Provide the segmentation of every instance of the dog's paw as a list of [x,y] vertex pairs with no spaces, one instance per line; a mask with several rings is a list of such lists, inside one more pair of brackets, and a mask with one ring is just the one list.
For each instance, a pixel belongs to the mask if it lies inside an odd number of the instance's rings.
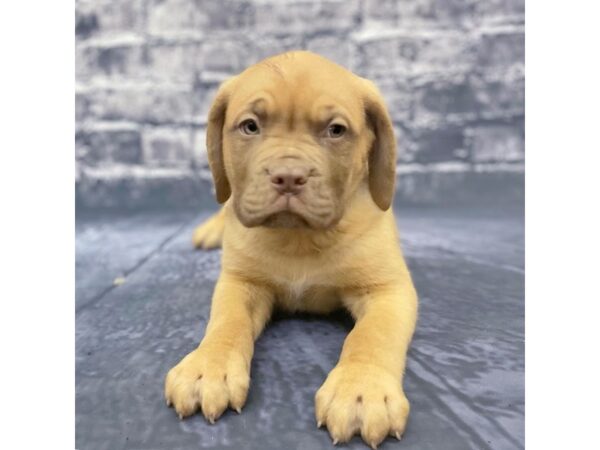
[[193,414],[200,409],[207,420],[212,423],[220,417],[228,406],[240,413],[245,403],[249,386],[249,367],[243,355],[233,350],[219,351],[215,349],[208,350],[201,347],[184,357],[180,362],[168,372],[165,382],[165,396],[167,405],[173,406],[181,419]]
[[350,440],[358,432],[368,445],[375,448],[389,435],[400,439],[404,431],[409,412],[409,403],[403,392],[400,381],[391,374],[376,366],[367,364],[348,363],[339,365],[331,371],[325,382],[315,395],[315,412],[318,426],[326,425],[334,444]]
[[208,219],[203,223],[196,227],[193,233],[192,241],[195,248],[210,249],[221,247],[224,229],[224,215],[223,211],[220,211]]

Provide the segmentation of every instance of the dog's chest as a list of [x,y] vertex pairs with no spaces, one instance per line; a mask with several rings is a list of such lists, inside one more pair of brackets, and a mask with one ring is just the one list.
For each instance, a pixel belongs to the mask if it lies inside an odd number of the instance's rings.
[[328,312],[339,307],[339,299],[335,287],[322,282],[324,280],[304,280],[279,280],[276,293],[277,303],[280,308],[291,311],[324,312]]
[[292,300],[300,301],[307,291],[315,285],[305,280],[294,280],[286,283],[283,283],[282,287],[287,291],[288,296],[292,298]]

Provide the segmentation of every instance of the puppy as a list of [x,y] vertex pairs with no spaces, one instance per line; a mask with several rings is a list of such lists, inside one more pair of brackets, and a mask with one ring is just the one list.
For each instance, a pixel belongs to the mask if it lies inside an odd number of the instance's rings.
[[297,51],[270,57],[222,84],[210,109],[207,131],[207,150],[218,202],[225,204],[222,210],[194,231],[194,244],[205,249],[223,245],[222,270],[214,291],[210,317],[202,343],[167,373],[165,388],[166,403],[173,406],[181,419],[200,410],[211,424],[229,407],[240,413],[247,397],[254,343],[275,308],[324,314],[343,307],[351,313],[357,323],[346,339],[338,362],[316,394],[315,407],[317,426],[326,425],[334,443],[347,441],[358,432],[369,446],[376,447],[388,434],[400,439],[405,429],[410,407],[402,386],[407,351],[417,319],[417,296],[400,249],[394,216],[391,209],[395,183],[396,145],[392,125],[382,98],[374,84],[311,52]]

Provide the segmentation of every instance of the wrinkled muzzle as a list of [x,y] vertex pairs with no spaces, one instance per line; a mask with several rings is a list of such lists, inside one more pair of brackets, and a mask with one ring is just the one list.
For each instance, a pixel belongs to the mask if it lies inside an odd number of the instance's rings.
[[305,155],[287,154],[264,158],[257,164],[250,168],[240,195],[234,201],[234,206],[239,219],[247,227],[263,225],[273,227],[308,227],[318,229],[326,228],[334,224],[338,218],[336,194],[321,167],[323,163]]

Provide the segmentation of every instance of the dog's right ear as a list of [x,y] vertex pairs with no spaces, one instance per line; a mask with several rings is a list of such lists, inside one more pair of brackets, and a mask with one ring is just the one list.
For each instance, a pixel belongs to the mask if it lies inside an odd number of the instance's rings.
[[222,204],[231,196],[231,189],[225,169],[223,150],[223,128],[228,104],[231,91],[232,78],[222,83],[211,106],[208,117],[206,141],[208,160],[215,186],[217,201]]

